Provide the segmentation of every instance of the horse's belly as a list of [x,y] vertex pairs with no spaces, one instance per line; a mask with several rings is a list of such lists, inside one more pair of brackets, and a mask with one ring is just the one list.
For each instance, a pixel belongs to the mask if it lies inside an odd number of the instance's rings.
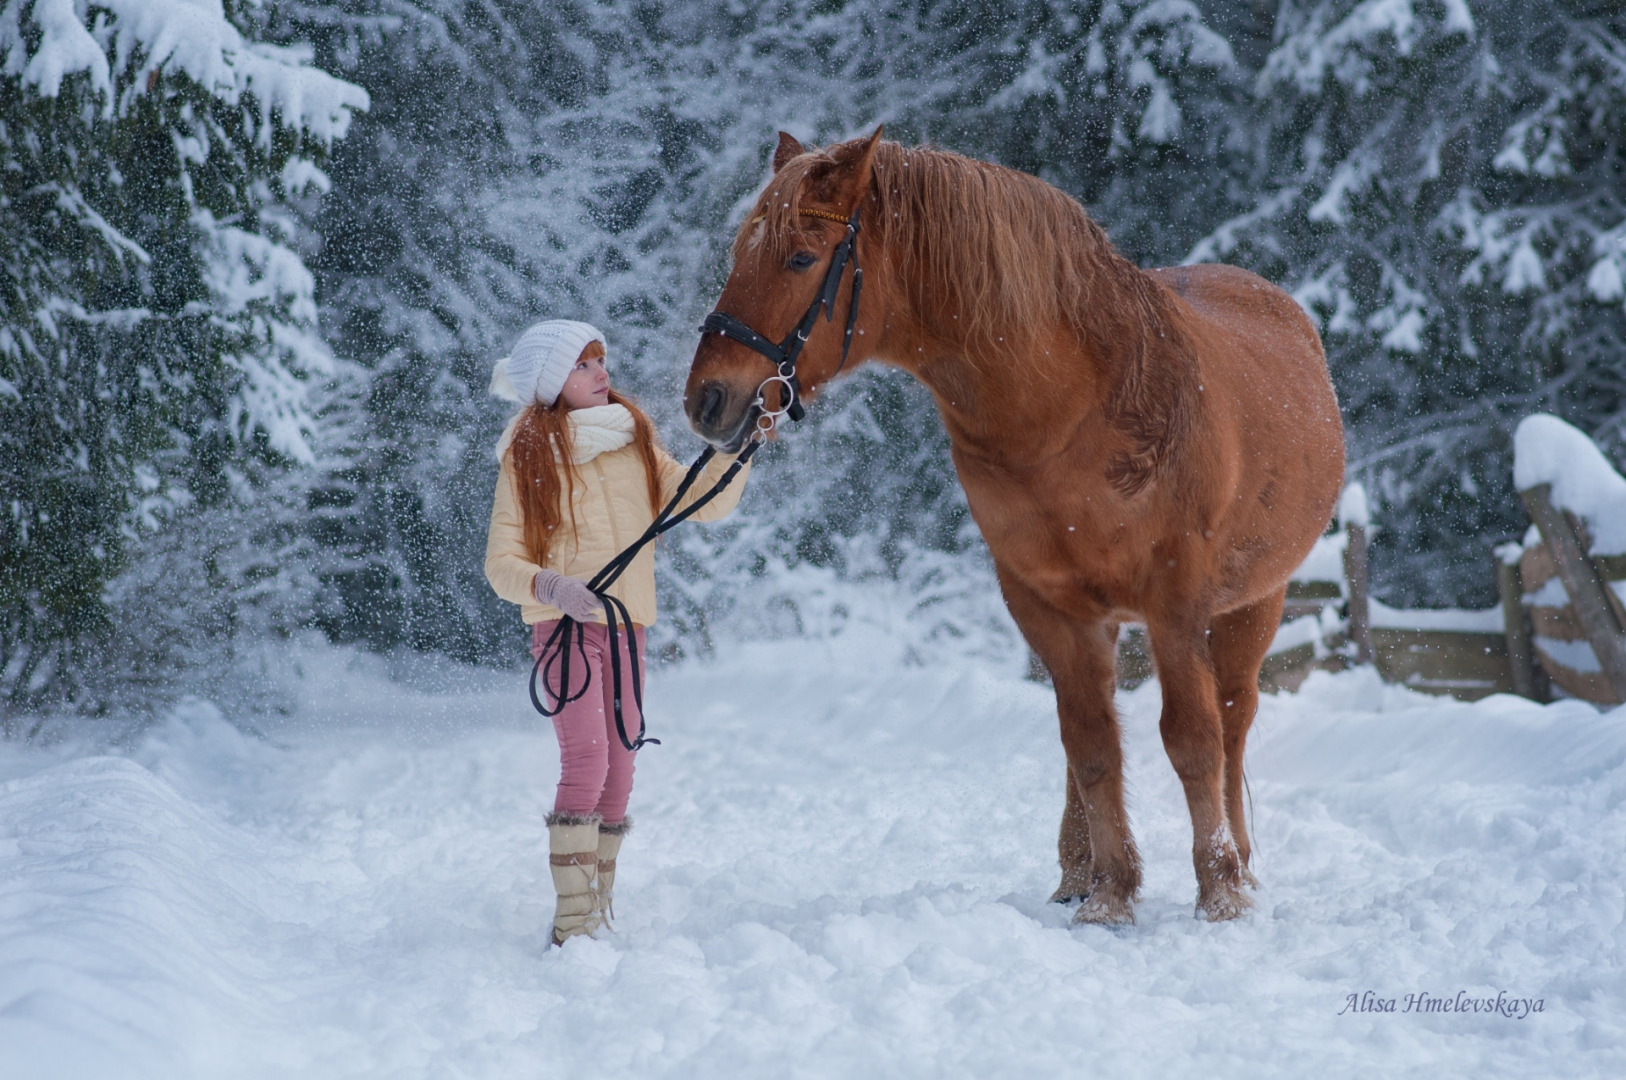
[[1056,499],[1039,499],[1018,491],[1001,491],[999,498],[978,497],[967,487],[971,512],[1001,572],[1018,580],[1052,606],[1080,620],[1114,619],[1120,621],[1139,618],[1143,605],[1138,583],[1147,578],[1151,554],[1149,547],[1133,543],[1128,521],[1120,525],[1115,514],[1095,515],[1073,493],[1057,492]]

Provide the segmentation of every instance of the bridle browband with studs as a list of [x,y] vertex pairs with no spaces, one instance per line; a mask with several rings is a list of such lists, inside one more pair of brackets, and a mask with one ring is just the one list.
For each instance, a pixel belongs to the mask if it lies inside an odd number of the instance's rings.
[[[800,399],[796,363],[822,308],[827,321],[833,321],[836,294],[847,263],[851,261],[853,269],[849,313],[846,324],[838,373],[844,368],[851,345],[859,304],[863,276],[857,260],[856,243],[860,227],[860,208],[855,208],[849,218],[827,211],[808,209],[798,211],[803,215],[844,223],[848,230],[832,253],[825,279],[802,319],[777,345],[729,313],[714,309],[699,328],[701,333],[717,333],[737,341],[759,353],[775,366],[776,372],[759,386],[755,404],[759,409],[759,430],[765,433],[773,429],[782,415],[799,422],[806,413]],[[765,398],[766,388],[775,381],[784,387],[780,409],[768,410]]]

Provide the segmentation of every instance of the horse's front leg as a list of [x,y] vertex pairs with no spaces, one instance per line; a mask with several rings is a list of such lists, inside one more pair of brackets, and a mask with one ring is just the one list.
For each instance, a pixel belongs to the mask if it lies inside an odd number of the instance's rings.
[[1087,818],[1089,851],[1088,893],[1073,917],[1075,922],[1115,924],[1134,922],[1133,906],[1142,880],[1141,858],[1132,838],[1124,798],[1124,765],[1119,724],[1114,705],[1116,627],[1105,622],[1080,626],[1073,639],[1073,652],[1069,661],[1052,668],[1057,693],[1058,715],[1071,778]]
[[1066,798],[1058,836],[1058,859],[1061,869],[1061,881],[1049,900],[1055,903],[1068,903],[1085,898],[1089,893],[1092,870],[1088,818],[1085,804],[1073,779],[1071,765],[1066,768],[1065,786]]
[[[1073,772],[1070,764],[1065,771],[1065,802],[1058,835],[1058,859],[1061,870],[1061,881],[1049,900],[1055,903],[1069,903],[1085,899],[1089,894],[1093,870],[1087,808],[1078,785],[1073,782]],[[1116,642],[1119,628],[1115,623],[1104,627],[1106,634],[1114,643],[1114,690],[1116,682]]]
[[1212,921],[1237,918],[1253,903],[1244,890],[1244,865],[1228,818],[1224,787],[1226,758],[1216,681],[1209,651],[1206,626],[1149,619],[1148,628],[1164,700],[1160,729],[1167,754],[1184,788],[1193,827],[1193,857],[1198,886],[1197,914]]
[[1123,763],[1119,726],[1113,703],[1116,673],[1116,625],[1108,620],[1080,621],[1066,615],[1002,570],[1000,576],[1009,608],[1028,641],[1052,675],[1068,772],[1068,797],[1059,845],[1064,879],[1053,899],[1083,897],[1073,921],[1111,924],[1133,922],[1133,906],[1141,881],[1141,861],[1129,828],[1124,802]]

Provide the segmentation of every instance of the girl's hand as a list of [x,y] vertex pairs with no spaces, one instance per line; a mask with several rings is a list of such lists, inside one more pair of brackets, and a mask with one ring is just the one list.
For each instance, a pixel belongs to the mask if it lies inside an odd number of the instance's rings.
[[533,581],[533,593],[539,602],[556,607],[569,617],[579,622],[588,620],[593,615],[602,610],[602,603],[584,582],[564,575],[556,571],[544,569],[538,572]]

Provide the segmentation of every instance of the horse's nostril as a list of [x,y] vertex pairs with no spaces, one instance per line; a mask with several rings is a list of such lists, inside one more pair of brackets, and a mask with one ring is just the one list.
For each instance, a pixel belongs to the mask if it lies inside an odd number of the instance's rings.
[[702,427],[713,428],[719,419],[727,400],[728,394],[724,387],[716,383],[710,383],[704,390],[700,403],[699,418]]

